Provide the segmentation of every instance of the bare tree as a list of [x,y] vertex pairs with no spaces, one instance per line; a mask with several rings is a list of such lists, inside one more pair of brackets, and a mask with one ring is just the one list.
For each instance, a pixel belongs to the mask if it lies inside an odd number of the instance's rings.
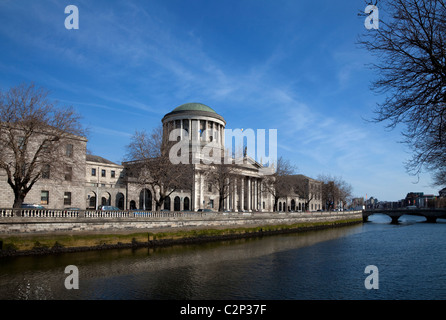
[[313,189],[309,178],[303,175],[296,175],[298,176],[293,176],[292,186],[295,192],[299,197],[299,198],[304,200],[305,202],[305,206],[304,210],[307,211],[309,210],[309,206],[318,191]]
[[127,153],[125,157],[128,162],[127,164],[130,168],[139,185],[149,186],[154,193],[154,198],[156,206],[156,210],[160,210],[167,197],[177,190],[182,189],[191,189],[192,173],[192,166],[187,164],[173,164],[169,158],[169,149],[173,143],[169,143],[165,138],[163,141],[163,132],[162,127],[156,127],[150,135],[143,131],[136,131],[127,147]]
[[237,174],[238,170],[236,165],[232,164],[225,164],[222,158],[221,164],[215,164],[207,165],[204,170],[204,174],[208,183],[218,192],[219,196],[219,200],[218,211],[223,211],[224,205],[224,200],[231,194],[231,190],[233,186],[234,182],[234,178]]
[[277,206],[279,198],[287,196],[291,191],[293,186],[291,180],[287,178],[295,172],[295,167],[289,161],[284,159],[281,156],[277,161],[274,173],[265,177],[263,181],[263,186],[265,191],[270,193],[274,198],[274,205],[273,212],[277,211]]
[[[380,12],[385,12],[389,19],[380,18],[378,30],[370,30],[359,40],[359,44],[377,57],[378,62],[372,66],[379,72],[379,77],[373,84],[372,89],[378,93],[386,94],[385,101],[377,106],[375,122],[387,122],[388,128],[393,129],[399,125],[403,126],[403,141],[413,150],[413,157],[405,164],[408,172],[416,175],[421,172],[423,168],[435,173],[445,167],[446,163],[446,2],[442,0],[388,0],[379,2]],[[437,183],[446,185],[446,178],[444,174],[439,174],[437,178]]]
[[339,177],[334,177],[330,175],[319,175],[318,180],[323,182],[322,189],[322,200],[325,210],[331,210],[337,208],[341,202],[345,205],[351,200],[352,194],[352,186]]
[[74,164],[67,165],[68,158],[63,156],[63,147],[70,141],[83,137],[86,133],[80,122],[80,116],[70,107],[58,107],[56,103],[48,98],[49,92],[32,84],[22,84],[5,91],[0,91],[0,169],[6,171],[7,181],[14,193],[14,208],[20,208],[26,196],[36,182],[51,171],[55,179],[57,170],[63,175],[72,173],[64,172]]

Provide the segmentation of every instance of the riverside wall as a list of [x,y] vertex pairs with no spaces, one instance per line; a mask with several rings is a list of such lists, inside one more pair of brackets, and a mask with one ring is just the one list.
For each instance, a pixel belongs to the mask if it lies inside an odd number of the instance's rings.
[[75,212],[58,211],[54,212],[45,211],[31,212],[23,212],[14,215],[4,211],[0,215],[0,235],[17,235],[55,233],[85,233],[106,232],[110,233],[119,232],[142,232],[161,229],[226,228],[251,227],[272,225],[291,224],[310,222],[321,222],[362,219],[362,211],[336,212],[275,213],[212,213],[152,212],[135,213],[127,212],[93,212],[89,211]]

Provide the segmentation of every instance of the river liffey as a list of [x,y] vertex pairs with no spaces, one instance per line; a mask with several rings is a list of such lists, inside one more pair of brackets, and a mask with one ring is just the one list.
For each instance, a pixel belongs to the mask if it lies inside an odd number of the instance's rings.
[[[155,300],[321,300],[431,300],[446,299],[446,220],[439,220],[434,224],[424,223],[422,218],[402,216],[400,225],[390,225],[388,216],[374,215],[369,218],[370,222],[354,226],[292,234],[205,244],[152,249],[147,248],[97,251],[53,255],[4,258],[0,260],[0,300],[40,299],[75,300],[140,300],[144,299]],[[66,266],[75,266],[78,271],[78,288],[66,289],[66,283],[73,284],[75,273],[65,273]],[[376,266],[375,272],[365,273],[366,266]],[[366,289],[372,278],[377,289]]]

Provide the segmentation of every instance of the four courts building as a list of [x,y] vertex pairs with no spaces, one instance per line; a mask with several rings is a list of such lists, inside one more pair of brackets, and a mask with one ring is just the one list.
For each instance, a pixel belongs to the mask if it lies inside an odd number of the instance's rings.
[[[159,192],[139,183],[132,177],[129,163],[116,164],[101,157],[86,153],[86,139],[75,139],[69,142],[71,150],[75,150],[76,172],[67,180],[65,176],[59,179],[50,174],[44,179],[39,180],[25,199],[26,203],[38,204],[50,209],[60,209],[70,207],[85,209],[96,209],[101,206],[109,205],[124,210],[132,209],[155,210],[155,195]],[[201,150],[211,144],[214,150],[220,151],[222,156],[228,153],[225,147],[225,119],[211,108],[201,103],[187,103],[176,108],[162,117],[163,141],[168,141],[175,129],[177,129],[176,141],[186,141],[190,147],[190,159],[202,160]],[[263,166],[242,151],[233,172],[225,178],[227,182],[223,203],[223,211],[258,211],[273,212],[274,198],[264,187],[265,176],[262,172]],[[182,189],[177,189],[165,199],[162,210],[175,211],[196,211],[202,209],[218,210],[221,194],[207,179],[206,171],[210,168],[201,161],[192,161],[193,173],[189,186]],[[290,192],[290,196],[280,198],[280,211],[302,208],[308,200],[300,199],[298,195]],[[0,198],[0,208],[12,207],[13,196],[4,174],[0,171],[0,187],[4,196]],[[321,197],[314,197],[311,209],[321,209]],[[315,189],[319,194],[319,187]]]
[[[201,209],[218,209],[218,204],[220,193],[206,178],[207,165],[202,162],[204,156],[202,152],[206,147],[211,145],[213,150],[221,154],[216,159],[221,160],[228,151],[225,148],[225,129],[226,123],[225,119],[211,108],[203,104],[197,103],[188,103],[180,106],[164,116],[162,120],[163,126],[163,139],[168,141],[173,129],[180,129],[180,140],[186,140],[190,151],[189,158],[194,166],[191,193],[191,209],[195,211]],[[272,197],[262,190],[262,165],[245,155],[230,176],[222,179],[232,180],[226,182],[227,190],[223,191],[224,195],[223,209],[229,211],[272,211]],[[174,199],[180,199],[181,204],[181,195],[173,195]]]

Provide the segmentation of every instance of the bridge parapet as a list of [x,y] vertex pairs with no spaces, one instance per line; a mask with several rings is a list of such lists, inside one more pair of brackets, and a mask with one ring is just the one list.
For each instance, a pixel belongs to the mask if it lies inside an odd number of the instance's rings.
[[392,223],[398,223],[399,218],[404,215],[412,215],[421,216],[425,217],[427,222],[435,223],[438,218],[446,218],[446,208],[437,208],[433,209],[429,208],[399,208],[397,209],[365,209],[362,213],[364,222],[368,221],[368,217],[374,214],[378,213],[388,215],[392,219]]

